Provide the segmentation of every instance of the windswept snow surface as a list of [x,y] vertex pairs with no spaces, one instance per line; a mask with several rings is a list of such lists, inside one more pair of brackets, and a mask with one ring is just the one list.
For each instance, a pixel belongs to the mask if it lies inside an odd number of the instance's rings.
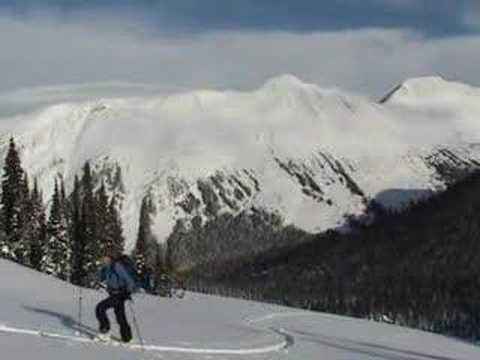
[[[257,303],[187,293],[186,298],[173,300],[142,295],[136,295],[134,306],[147,351],[141,351],[137,337],[131,347],[96,344],[75,335],[86,336],[95,332],[96,324],[93,314],[95,304],[105,295],[101,292],[83,290],[83,314],[81,327],[77,322],[78,307],[77,302],[78,289],[61,281],[24,268],[0,259],[0,346],[2,359],[29,360],[75,360],[96,359],[100,360],[165,359],[253,359],[257,360],[290,359],[332,359],[443,360],[479,359],[480,349],[464,342],[436,335],[388,325],[324,314],[306,312]],[[40,337],[39,330],[50,335]],[[114,332],[118,332],[114,324]]]
[[[446,182],[441,169],[478,167],[480,163],[480,90],[438,78],[410,79],[394,90],[380,104],[359,96],[304,83],[291,75],[276,77],[252,92],[201,90],[178,94],[155,94],[154,89],[123,85],[120,97],[102,97],[86,100],[89,86],[52,89],[18,92],[0,96],[0,105],[16,110],[0,113],[0,156],[5,152],[9,136],[15,135],[22,148],[22,159],[31,176],[37,177],[47,197],[52,189],[54,175],[62,173],[68,186],[72,186],[74,174],[79,174],[85,161],[89,160],[105,179],[120,166],[125,191],[122,195],[122,214],[129,249],[134,245],[140,202],[149,193],[155,203],[154,232],[160,242],[166,241],[177,219],[188,220],[199,215],[205,222],[210,216],[199,180],[210,186],[219,213],[235,213],[255,207],[279,214],[287,222],[312,233],[343,226],[347,215],[361,216],[369,200],[376,199],[385,206],[399,207],[429,192],[444,189]],[[91,94],[103,94],[93,84]]]

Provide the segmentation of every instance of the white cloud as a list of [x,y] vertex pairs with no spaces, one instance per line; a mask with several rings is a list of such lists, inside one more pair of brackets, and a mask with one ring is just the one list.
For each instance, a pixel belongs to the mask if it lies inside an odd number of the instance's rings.
[[[178,90],[197,88],[227,88],[248,89],[258,86],[270,77],[283,73],[292,73],[304,80],[328,87],[334,86],[379,97],[395,84],[409,77],[432,74],[442,75],[447,78],[479,85],[480,36],[462,36],[435,40],[407,30],[372,29],[337,32],[292,33],[286,32],[215,32],[198,35],[167,35],[147,31],[143,24],[124,19],[93,16],[64,21],[55,17],[37,15],[23,20],[0,16],[0,91],[8,91],[14,88],[57,84],[119,81],[155,84],[153,89]],[[94,90],[100,94],[120,92],[117,86],[96,86]]]

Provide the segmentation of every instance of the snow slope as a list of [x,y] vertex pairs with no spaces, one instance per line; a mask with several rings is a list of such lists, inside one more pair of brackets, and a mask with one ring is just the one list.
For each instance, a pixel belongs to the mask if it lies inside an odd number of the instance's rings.
[[0,346],[2,358],[20,360],[37,360],[129,359],[254,359],[258,360],[285,359],[335,359],[444,360],[477,359],[480,355],[480,348],[449,338],[388,325],[324,314],[300,311],[257,303],[191,294],[180,300],[175,300],[139,295],[135,298],[135,308],[147,350],[143,352],[137,347],[130,349],[71,340],[40,337],[34,333],[39,330],[69,337],[78,331],[82,334],[89,334],[95,331],[96,323],[92,313],[96,302],[103,297],[104,293],[87,290],[83,290],[83,325],[78,327],[76,296],[78,290],[71,285],[0,259]]
[[[236,213],[256,207],[281,215],[286,224],[293,224],[311,233],[343,226],[347,215],[359,216],[364,213],[368,202],[374,199],[387,206],[398,207],[431,191],[440,190],[462,170],[470,170],[480,165],[480,91],[467,85],[452,83],[439,78],[412,79],[397,87],[380,104],[359,96],[304,83],[289,74],[271,80],[258,89],[248,92],[202,90],[179,94],[153,94],[146,91],[137,97],[99,98],[84,100],[89,88],[84,86],[79,90],[65,88],[49,89],[46,97],[35,91],[34,108],[27,103],[23,112],[20,99],[29,92],[0,96],[2,105],[15,107],[15,111],[5,112],[0,122],[0,157],[4,153],[9,136],[16,135],[22,147],[22,159],[30,174],[38,178],[47,195],[52,190],[53,175],[62,174],[70,186],[86,160],[92,161],[98,174],[106,180],[122,200],[122,212],[129,248],[133,246],[141,198],[150,193],[156,207],[154,231],[160,241],[165,241],[178,218],[188,222],[196,216],[205,222],[222,213]],[[122,182],[114,181],[119,168]],[[44,106],[38,104],[42,98],[48,99]],[[56,95],[59,102],[53,105]]]

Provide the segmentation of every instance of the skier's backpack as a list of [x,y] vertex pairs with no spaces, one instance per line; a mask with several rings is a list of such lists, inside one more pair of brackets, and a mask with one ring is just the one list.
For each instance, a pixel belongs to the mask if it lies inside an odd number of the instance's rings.
[[127,255],[123,254],[114,261],[120,264],[121,264],[129,276],[130,276],[134,283],[134,287],[133,292],[135,292],[141,288],[144,288],[142,281],[138,274],[134,261]]

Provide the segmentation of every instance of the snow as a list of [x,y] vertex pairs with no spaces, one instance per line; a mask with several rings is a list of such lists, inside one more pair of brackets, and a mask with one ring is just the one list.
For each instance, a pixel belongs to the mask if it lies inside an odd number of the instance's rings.
[[453,82],[449,82],[440,77],[426,77],[410,79],[406,81],[395,89],[387,98],[388,102],[406,102],[426,102],[431,101],[436,102],[457,100],[471,96],[480,96],[480,90],[471,87],[465,84]]
[[[128,247],[132,248],[135,237],[141,200],[147,194],[155,194],[154,201],[158,211],[154,219],[154,232],[160,242],[166,241],[177,219],[187,219],[194,215],[185,213],[177,204],[189,193],[198,194],[197,181],[220,173],[232,176],[253,188],[252,178],[244,173],[245,169],[258,181],[260,189],[238,204],[240,210],[255,206],[279,213],[287,224],[293,224],[309,232],[316,232],[342,226],[346,215],[360,216],[365,210],[365,199],[353,193],[339,178],[338,169],[332,169],[319,154],[327,155],[343,166],[368,199],[373,199],[389,191],[406,190],[403,197],[381,197],[388,206],[401,206],[429,190],[440,190],[445,184],[434,168],[425,164],[424,157],[444,146],[467,161],[480,159],[480,149],[473,146],[480,140],[480,90],[464,85],[437,78],[410,79],[403,84],[382,104],[335,89],[323,89],[313,84],[305,84],[291,74],[271,79],[263,86],[248,92],[203,90],[172,94],[155,92],[155,88],[146,88],[123,85],[117,97],[107,96],[94,83],[91,94],[103,94],[95,99],[88,97],[88,86],[53,89],[19,92],[1,95],[1,104],[16,107],[14,114],[3,113],[0,117],[0,149],[4,148],[9,136],[15,135],[23,149],[21,159],[31,175],[37,178],[47,197],[53,189],[53,176],[63,173],[68,189],[86,160],[107,168],[121,167],[126,191],[121,211]],[[306,195],[295,177],[280,169],[275,159],[294,164],[296,168],[308,173],[331,201],[330,205]],[[22,96],[43,105],[20,107]],[[171,193],[171,181],[183,184],[181,193]],[[223,203],[222,212],[234,212]],[[124,95],[138,91],[138,97]],[[233,193],[233,184],[227,190]]]
[[[75,334],[78,330],[81,336],[94,333],[97,326],[93,315],[94,305],[106,295],[99,291],[83,290],[83,306],[82,327],[77,324],[77,303],[79,288],[4,260],[0,260],[0,349],[3,357],[16,360],[113,359],[186,359],[253,359],[257,360],[284,359],[335,359],[452,360],[479,359],[480,348],[459,340],[389,325],[325,314],[294,310],[271,305],[188,293],[184,299],[169,299],[140,295],[135,296],[134,308],[146,347],[143,353],[136,337],[131,347],[125,347],[96,344]],[[39,336],[38,331],[44,332],[45,336]]]

